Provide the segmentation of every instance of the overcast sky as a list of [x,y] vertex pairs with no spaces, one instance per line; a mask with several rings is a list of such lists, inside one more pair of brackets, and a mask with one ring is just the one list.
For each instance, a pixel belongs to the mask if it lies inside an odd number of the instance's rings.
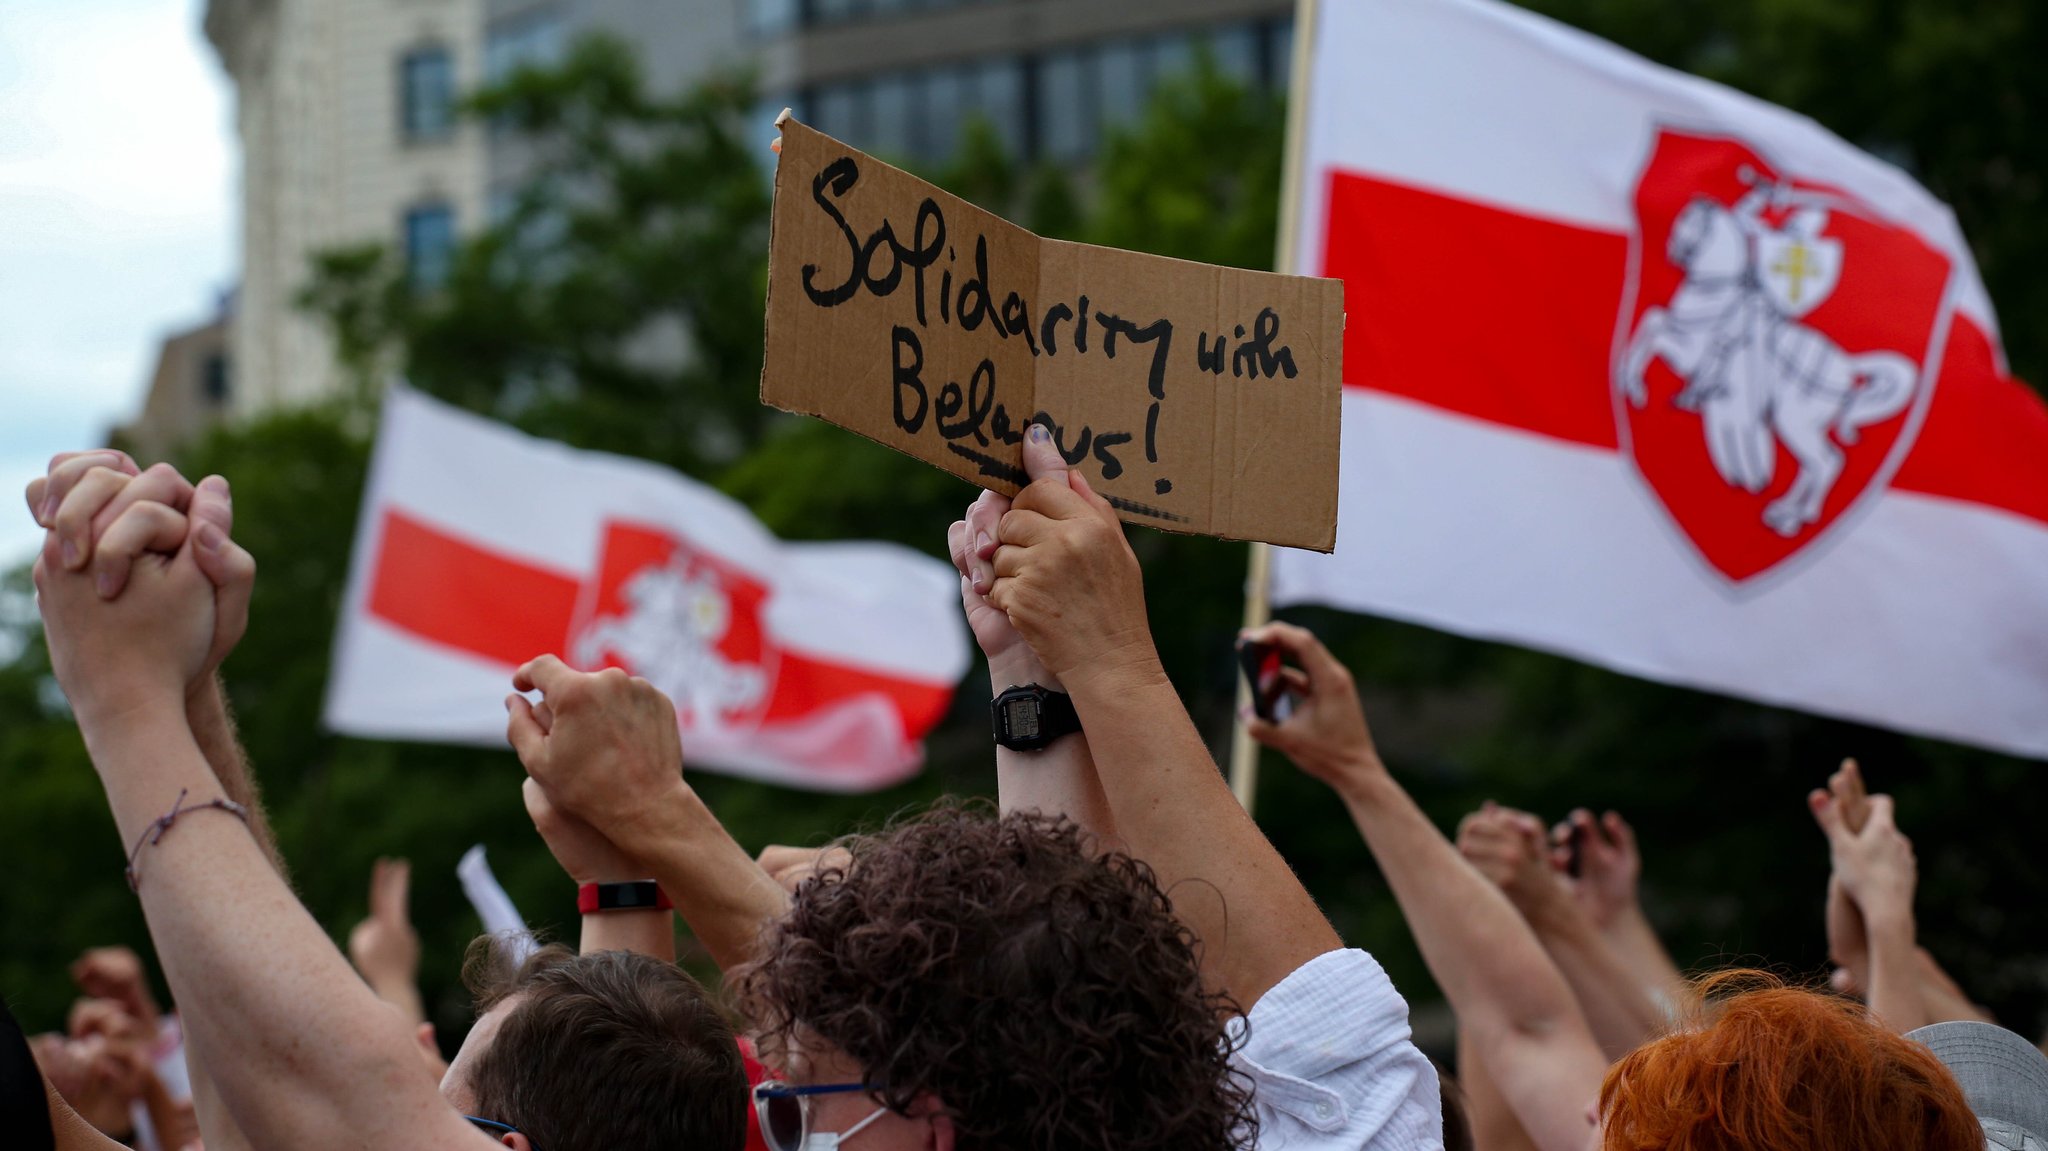
[[0,568],[31,556],[39,538],[19,493],[55,451],[101,444],[109,428],[137,411],[163,334],[205,321],[234,275],[236,181],[231,89],[199,27],[205,0],[0,0]]

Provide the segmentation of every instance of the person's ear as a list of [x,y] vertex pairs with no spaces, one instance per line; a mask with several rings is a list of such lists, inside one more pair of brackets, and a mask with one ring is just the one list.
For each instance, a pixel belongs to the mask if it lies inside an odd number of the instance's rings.
[[512,1148],[516,1151],[532,1151],[532,1144],[524,1133],[518,1132],[507,1132],[501,1136],[501,1143],[508,1148]]
[[954,1151],[956,1133],[949,1111],[936,1095],[928,1093],[916,1098],[907,1111],[908,1116],[925,1122],[928,1133],[924,1146],[930,1151]]

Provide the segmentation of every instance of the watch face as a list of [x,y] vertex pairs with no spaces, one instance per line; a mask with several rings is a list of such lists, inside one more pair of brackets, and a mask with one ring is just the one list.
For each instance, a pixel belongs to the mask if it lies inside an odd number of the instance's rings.
[[1040,711],[1036,700],[1028,698],[1011,699],[1005,703],[1005,724],[1010,738],[1014,740],[1036,739],[1040,734]]

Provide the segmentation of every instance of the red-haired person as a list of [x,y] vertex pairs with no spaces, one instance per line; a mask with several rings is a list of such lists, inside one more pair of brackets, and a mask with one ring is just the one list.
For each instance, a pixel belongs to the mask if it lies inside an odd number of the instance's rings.
[[[1956,1078],[1927,1046],[1895,1034],[1855,1003],[1782,984],[1759,972],[1726,972],[1705,981],[1701,1020],[1636,1049],[1609,1069],[1601,1089],[1598,1113],[1602,1151],[1882,1151],[1981,1151],[1985,1136]],[[1716,992],[1730,989],[1739,993],[1721,998]]]

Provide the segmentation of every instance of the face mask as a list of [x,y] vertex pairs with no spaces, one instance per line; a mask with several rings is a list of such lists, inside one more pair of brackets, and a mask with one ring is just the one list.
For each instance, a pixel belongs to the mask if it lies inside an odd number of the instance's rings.
[[836,1133],[814,1132],[808,1133],[804,1142],[803,1151],[835,1151],[844,1142],[879,1119],[886,1111],[886,1107],[877,1107],[874,1112],[843,1132]]

